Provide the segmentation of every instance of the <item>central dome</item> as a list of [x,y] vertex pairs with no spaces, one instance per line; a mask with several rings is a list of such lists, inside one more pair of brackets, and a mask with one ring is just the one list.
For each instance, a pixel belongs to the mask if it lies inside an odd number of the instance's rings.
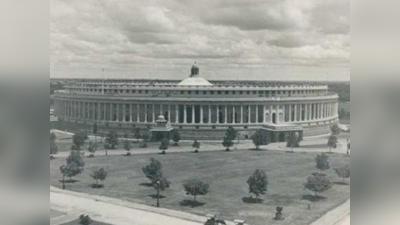
[[214,85],[210,83],[210,82],[203,78],[199,77],[190,77],[181,81],[178,85],[181,86],[211,86]]
[[190,77],[183,80],[179,83],[177,84],[180,86],[211,86],[214,85],[210,83],[210,82],[203,78],[199,76],[199,68],[195,63],[192,67]]

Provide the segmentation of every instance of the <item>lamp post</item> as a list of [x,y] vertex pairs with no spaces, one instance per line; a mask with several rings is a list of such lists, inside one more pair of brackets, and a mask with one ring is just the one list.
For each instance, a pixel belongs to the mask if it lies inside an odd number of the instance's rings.
[[155,206],[159,207],[159,201],[160,187],[160,182],[159,179],[156,183],[157,197],[157,205]]
[[350,153],[350,139],[347,139],[347,150],[346,154],[349,155]]

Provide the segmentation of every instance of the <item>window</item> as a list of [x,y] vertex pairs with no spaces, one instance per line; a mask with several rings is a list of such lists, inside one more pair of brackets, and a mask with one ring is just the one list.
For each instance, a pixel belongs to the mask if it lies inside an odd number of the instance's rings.
[[196,126],[196,129],[199,129],[199,126]]
[[277,91],[277,94],[281,94],[281,91]]
[[212,126],[212,129],[216,129],[216,126]]
[[145,90],[146,95],[148,92],[148,90]]
[[228,95],[229,93],[229,91],[225,91],[225,94]]
[[210,91],[210,95],[211,93],[213,96],[214,92],[215,91]]
[[142,93],[142,90],[137,91],[140,93]]
[[257,94],[257,91],[253,91],[253,94]]
[[184,94],[184,91],[179,92],[182,94]]
[[232,91],[232,94],[236,94],[236,91]]
[[188,94],[191,94],[191,91],[188,91]]
[[218,94],[222,94],[222,92],[220,91],[218,91]]
[[239,91],[239,94],[243,94],[243,91]]
[[203,91],[203,94],[206,95],[207,93],[207,91]]
[[132,89],[132,93],[135,93],[137,91],[133,90]]
[[264,91],[259,91],[259,95],[260,93],[261,95],[264,94]]
[[123,93],[123,90],[120,90],[120,93]]
[[129,90],[126,90],[126,93],[129,93]]
[[199,91],[196,91],[197,96],[199,93]]
[[248,96],[250,93],[250,91],[247,91]]

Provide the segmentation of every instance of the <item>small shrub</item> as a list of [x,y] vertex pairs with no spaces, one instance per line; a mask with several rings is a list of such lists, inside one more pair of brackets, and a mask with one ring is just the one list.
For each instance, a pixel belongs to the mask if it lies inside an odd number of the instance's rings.
[[93,223],[92,219],[88,216],[90,215],[82,215],[84,214],[80,215],[79,220],[79,224],[84,225],[89,225]]

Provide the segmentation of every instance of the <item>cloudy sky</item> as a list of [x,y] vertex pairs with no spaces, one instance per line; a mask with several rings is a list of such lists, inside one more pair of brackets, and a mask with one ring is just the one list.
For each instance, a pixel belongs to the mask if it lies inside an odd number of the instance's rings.
[[116,1],[106,0],[51,0],[50,5],[50,65],[51,77],[102,77],[102,67],[106,78],[152,78],[179,79],[187,77],[190,68],[195,60],[199,66],[202,76],[209,79],[248,79],[281,80],[350,80],[350,27],[349,22],[350,0],[191,0],[120,0]]

